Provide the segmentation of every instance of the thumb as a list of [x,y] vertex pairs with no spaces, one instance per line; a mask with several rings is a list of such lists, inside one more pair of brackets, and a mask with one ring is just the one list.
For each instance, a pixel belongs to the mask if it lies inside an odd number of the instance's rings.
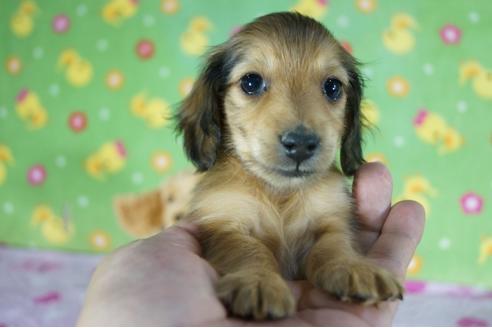
[[422,236],[425,222],[425,212],[423,208],[419,203],[412,201],[402,201],[393,206],[382,228],[381,234],[367,255],[374,259],[381,265],[390,271],[396,274],[399,278],[404,279],[408,265]]
[[199,256],[201,255],[201,247],[198,240],[198,227],[194,224],[186,222],[181,222],[166,229],[151,237],[147,238],[144,247],[154,248],[158,247],[163,251],[168,251],[175,252],[184,251],[193,253]]

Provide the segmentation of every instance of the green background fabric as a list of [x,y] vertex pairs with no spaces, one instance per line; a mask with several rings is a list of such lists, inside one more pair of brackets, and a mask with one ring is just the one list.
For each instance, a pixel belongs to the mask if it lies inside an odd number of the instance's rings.
[[173,112],[196,76],[206,46],[221,43],[240,26],[258,16],[270,12],[297,9],[318,19],[364,64],[362,71],[368,79],[364,112],[376,128],[366,135],[365,153],[368,159],[386,162],[394,175],[394,199],[410,198],[422,201],[428,212],[425,236],[409,268],[410,275],[415,278],[471,283],[492,287],[492,176],[489,171],[492,165],[492,25],[486,21],[492,17],[492,3],[488,1],[378,1],[372,0],[226,1],[156,0],[60,1],[0,1],[0,8],[0,175],[0,240],[13,245],[83,251],[106,251],[132,240],[120,226],[112,210],[112,198],[118,194],[152,189],[168,177],[189,165],[172,130],[173,124],[160,119],[162,113]]

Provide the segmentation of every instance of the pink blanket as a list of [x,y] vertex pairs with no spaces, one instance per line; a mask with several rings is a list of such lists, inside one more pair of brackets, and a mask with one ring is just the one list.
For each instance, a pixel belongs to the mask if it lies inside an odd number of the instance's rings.
[[[95,255],[68,253],[10,248],[3,246],[0,250],[0,326],[70,326],[75,324],[90,276],[102,256]],[[406,283],[407,292],[406,297],[400,308],[395,320],[396,326],[490,326],[492,322],[492,291],[469,287],[412,281]]]

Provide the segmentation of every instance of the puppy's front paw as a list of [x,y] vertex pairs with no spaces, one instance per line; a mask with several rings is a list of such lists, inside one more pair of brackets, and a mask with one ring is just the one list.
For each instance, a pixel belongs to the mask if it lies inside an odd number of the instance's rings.
[[340,300],[368,305],[375,304],[384,301],[392,301],[403,298],[403,289],[393,274],[365,260],[361,260],[350,263],[341,261],[332,261],[326,263],[316,271],[315,271],[310,280],[314,285]]
[[220,278],[216,286],[218,296],[231,313],[238,316],[248,318],[253,318],[257,320],[266,319],[278,319],[286,317],[293,314],[295,307],[295,301],[291,292],[286,283],[279,274],[267,271],[261,272],[256,272],[248,270],[227,274]]

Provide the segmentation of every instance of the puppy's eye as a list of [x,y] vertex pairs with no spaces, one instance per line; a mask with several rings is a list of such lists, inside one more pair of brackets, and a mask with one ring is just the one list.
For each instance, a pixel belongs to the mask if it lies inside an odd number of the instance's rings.
[[248,73],[241,78],[240,83],[242,89],[246,94],[251,95],[259,95],[265,91],[266,91],[266,86],[265,82],[262,77],[258,74],[254,73]]
[[324,82],[323,87],[323,91],[330,101],[337,101],[342,95],[342,83],[338,80],[333,78],[329,78]]

